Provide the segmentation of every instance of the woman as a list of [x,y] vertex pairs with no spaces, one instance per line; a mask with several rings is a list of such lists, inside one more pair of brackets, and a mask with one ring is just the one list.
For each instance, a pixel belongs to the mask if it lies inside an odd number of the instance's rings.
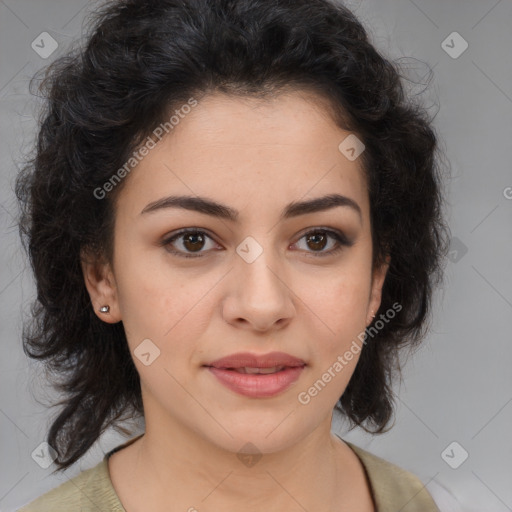
[[439,510],[417,477],[341,439],[329,431],[335,407],[354,426],[382,433],[393,417],[392,385],[399,347],[418,343],[425,335],[434,287],[442,278],[442,262],[447,249],[447,229],[442,216],[442,193],[435,133],[423,110],[405,97],[397,68],[375,50],[359,22],[347,9],[324,0],[125,0],[108,3],[96,16],[86,47],[56,61],[48,70],[42,86],[49,96],[35,159],[18,178],[17,194],[24,211],[20,226],[39,287],[35,323],[24,335],[25,351],[62,376],[58,387],[66,397],[47,437],[58,471],[67,468],[85,454],[109,425],[118,428],[122,418],[144,418],[145,431],[105,455],[102,462],[19,510],[228,511],[243,506],[246,511],[432,511]]

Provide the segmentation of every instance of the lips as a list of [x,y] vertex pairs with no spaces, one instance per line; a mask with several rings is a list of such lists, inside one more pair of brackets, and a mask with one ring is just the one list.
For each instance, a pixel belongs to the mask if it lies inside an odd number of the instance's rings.
[[304,367],[306,364],[303,360],[283,352],[273,352],[268,354],[260,355],[246,352],[244,353],[236,353],[222,358],[205,365],[213,368],[238,371],[240,373],[273,373],[287,368]]
[[260,355],[248,353],[237,353],[217,360],[205,366],[218,382],[235,393],[253,398],[269,398],[280,394],[287,390],[292,384],[298,380],[306,365],[303,360],[282,352],[273,352],[265,355]]

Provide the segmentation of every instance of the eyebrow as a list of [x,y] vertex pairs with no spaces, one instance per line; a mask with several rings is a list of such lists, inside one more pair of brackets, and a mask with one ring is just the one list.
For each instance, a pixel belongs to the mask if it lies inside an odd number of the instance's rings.
[[[233,208],[203,197],[191,196],[168,196],[150,203],[141,211],[141,215],[147,213],[169,208],[178,208],[195,211],[204,214],[234,222],[238,221],[239,212]],[[338,194],[331,194],[326,196],[310,200],[290,203],[286,206],[281,215],[280,219],[284,220],[311,213],[326,211],[336,207],[349,207],[357,213],[361,222],[362,220],[362,211],[358,203],[351,198]]]

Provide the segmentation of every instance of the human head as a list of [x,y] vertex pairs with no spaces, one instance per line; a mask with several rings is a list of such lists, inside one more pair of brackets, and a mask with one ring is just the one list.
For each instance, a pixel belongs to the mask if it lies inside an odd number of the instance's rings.
[[65,469],[90,448],[105,428],[130,410],[142,413],[139,377],[129,352],[122,323],[103,323],[92,309],[79,258],[85,248],[110,262],[113,256],[116,201],[129,179],[122,180],[101,199],[97,192],[150,137],[155,138],[154,128],[169,121],[169,115],[193,98],[199,102],[215,92],[238,98],[269,100],[288,89],[312,93],[323,99],[340,128],[357,135],[366,148],[358,160],[367,185],[370,208],[373,269],[390,258],[379,311],[385,312],[398,302],[403,308],[366,343],[352,377],[338,405],[353,423],[380,431],[388,424],[392,410],[391,378],[399,346],[419,341],[424,333],[434,284],[439,277],[444,242],[435,134],[423,111],[406,100],[397,68],[374,49],[358,20],[345,8],[323,1],[233,1],[207,0],[131,2],[111,2],[98,14],[85,50],[56,61],[48,71],[43,85],[49,96],[48,109],[40,129],[37,156],[18,181],[18,195],[27,207],[21,225],[26,238],[38,288],[37,325],[25,336],[26,349],[61,370],[71,369],[67,403],[50,430],[48,442],[65,456],[54,462]]

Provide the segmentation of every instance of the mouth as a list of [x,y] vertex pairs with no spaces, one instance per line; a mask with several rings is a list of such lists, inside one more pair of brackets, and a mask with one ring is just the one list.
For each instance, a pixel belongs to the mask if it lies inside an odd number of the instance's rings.
[[266,354],[261,354],[245,352],[232,354],[205,365],[203,365],[213,376],[215,380],[226,388],[240,395],[253,398],[266,398],[275,396],[284,392],[298,380],[307,365],[304,360],[283,352],[274,352]]

